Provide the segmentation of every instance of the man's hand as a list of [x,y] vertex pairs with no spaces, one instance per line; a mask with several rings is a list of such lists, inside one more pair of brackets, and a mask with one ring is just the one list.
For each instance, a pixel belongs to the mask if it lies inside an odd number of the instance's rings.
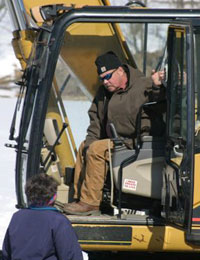
[[162,71],[155,72],[155,70],[152,70],[152,76],[151,74],[152,80],[154,84],[155,85],[157,86],[162,85],[162,81],[164,80],[165,76],[165,72],[164,70]]

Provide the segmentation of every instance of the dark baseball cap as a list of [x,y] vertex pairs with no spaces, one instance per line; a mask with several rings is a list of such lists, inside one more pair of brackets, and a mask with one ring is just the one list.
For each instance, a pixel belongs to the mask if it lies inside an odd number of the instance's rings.
[[105,72],[113,69],[117,69],[118,67],[122,66],[122,64],[118,57],[113,51],[108,51],[110,52],[106,52],[106,53],[99,56],[97,58],[95,61],[95,63],[97,67],[97,72],[99,75]]

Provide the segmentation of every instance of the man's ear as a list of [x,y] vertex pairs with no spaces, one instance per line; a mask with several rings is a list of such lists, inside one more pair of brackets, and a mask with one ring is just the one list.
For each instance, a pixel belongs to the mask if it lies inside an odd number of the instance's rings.
[[124,69],[120,66],[117,70],[118,70],[119,74],[122,75],[124,73]]

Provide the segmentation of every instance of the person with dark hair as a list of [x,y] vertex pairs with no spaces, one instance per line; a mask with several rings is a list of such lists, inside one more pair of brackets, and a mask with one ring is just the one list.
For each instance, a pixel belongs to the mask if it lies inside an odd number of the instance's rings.
[[[111,123],[115,126],[117,134],[120,138],[123,138],[125,144],[128,148],[133,149],[136,136],[136,123],[139,110],[142,105],[149,101],[159,100],[165,98],[165,89],[162,85],[161,81],[164,77],[164,71],[154,72],[151,78],[145,77],[139,70],[134,68],[127,64],[123,64],[114,52],[110,51],[102,55],[98,56],[95,62],[99,78],[103,84],[99,88],[95,97],[89,110],[90,124],[87,130],[86,140],[82,143],[79,149],[75,168],[74,187],[75,192],[74,197],[77,201],[70,203],[64,205],[64,210],[66,214],[81,215],[95,215],[100,213],[99,208],[102,198],[102,192],[107,171],[106,165],[109,160],[108,155],[108,147],[112,148],[113,145],[111,132],[109,127]],[[157,119],[153,114],[151,120],[143,111],[142,117],[141,134],[159,135],[163,134],[163,128],[159,126],[154,128],[154,134],[152,131],[152,120]]]
[[3,256],[3,260],[10,260],[14,259],[25,260],[31,260],[35,259],[42,260],[83,260],[82,252],[75,233],[68,219],[64,216],[53,206],[56,198],[57,184],[53,178],[43,173],[35,175],[28,180],[25,187],[25,192],[27,196],[28,204],[28,208],[21,209],[13,215],[4,239],[2,252]]

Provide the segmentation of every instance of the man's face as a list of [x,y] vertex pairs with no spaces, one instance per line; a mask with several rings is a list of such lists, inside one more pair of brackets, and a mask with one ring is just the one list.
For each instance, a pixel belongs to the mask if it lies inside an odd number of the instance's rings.
[[122,68],[120,66],[119,68],[110,70],[103,73],[99,75],[101,80],[102,80],[105,87],[109,92],[114,92],[121,88],[121,76],[122,76],[121,72]]

